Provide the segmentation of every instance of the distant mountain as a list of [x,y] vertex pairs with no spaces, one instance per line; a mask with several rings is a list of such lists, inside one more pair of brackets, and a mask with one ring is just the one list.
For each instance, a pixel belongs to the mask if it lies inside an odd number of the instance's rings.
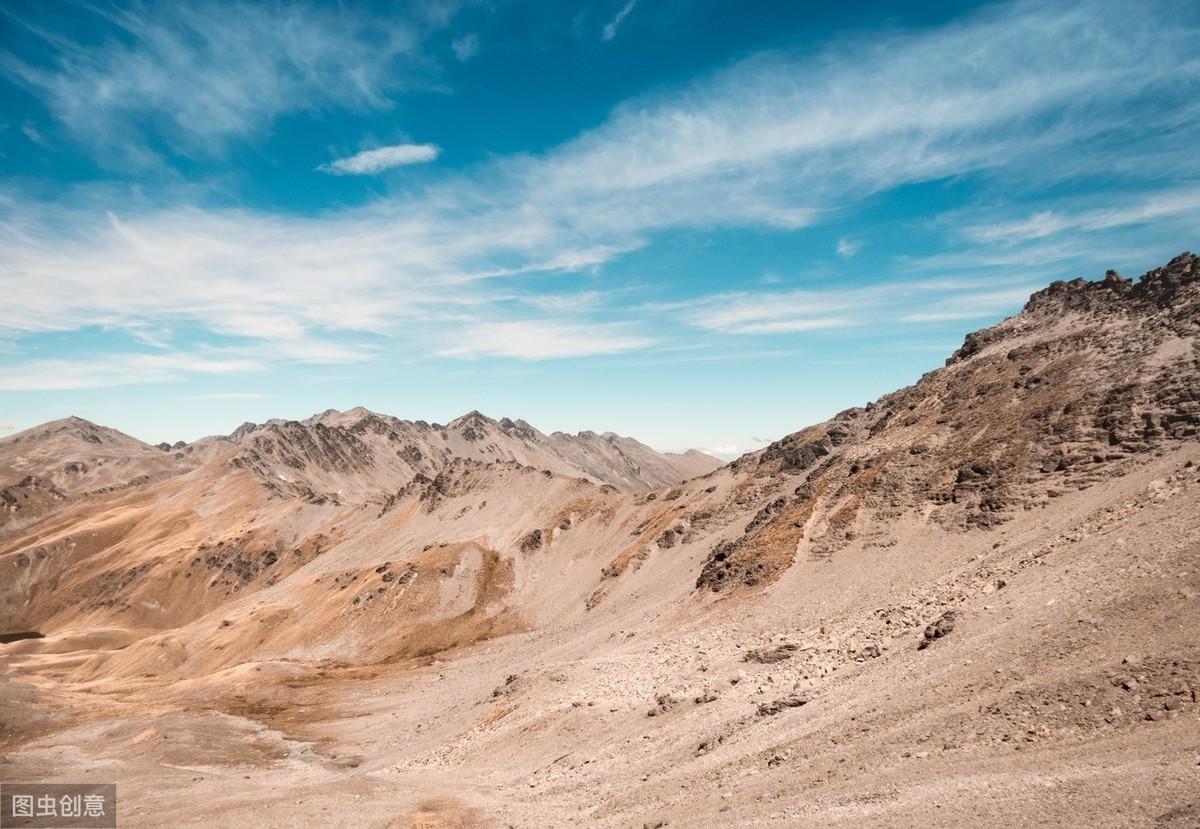
[[88,492],[107,492],[133,486],[141,486],[175,473],[180,469],[179,459],[113,429],[100,426],[78,417],[67,417],[0,439],[0,531],[42,517],[70,498]]
[[582,478],[628,491],[644,491],[710,472],[724,463],[695,449],[684,453],[661,453],[633,439],[610,433],[544,434],[522,420],[493,420],[473,411],[445,425],[403,420],[357,408],[341,412],[332,409],[303,421],[272,420],[262,424],[246,423],[229,436],[151,446],[115,430],[75,416],[47,423],[0,440],[0,530],[49,513],[73,496],[141,485],[216,463],[252,472],[270,490],[284,496],[334,503],[390,494],[419,476],[432,478],[456,461],[487,463],[507,462]]
[[711,472],[723,462],[695,450],[682,454],[660,453],[633,439],[610,433],[544,434],[523,420],[490,419],[475,410],[444,425],[404,420],[357,408],[342,412],[330,410],[301,422],[274,420],[261,425],[245,424],[228,437],[240,450],[228,463],[254,472],[270,489],[337,501],[398,489],[418,475],[433,478],[455,461],[507,462],[577,477],[631,491],[645,491]]

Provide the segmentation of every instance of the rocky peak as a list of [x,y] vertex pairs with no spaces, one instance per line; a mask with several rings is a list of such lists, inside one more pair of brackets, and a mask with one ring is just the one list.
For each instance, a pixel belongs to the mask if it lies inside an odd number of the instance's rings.
[[23,443],[41,442],[57,438],[65,438],[96,446],[130,443],[136,445],[142,445],[140,441],[109,428],[101,426],[78,416],[70,416],[57,420],[48,422],[4,438],[0,441],[12,445]]
[[454,430],[459,432],[466,440],[474,442],[483,438],[494,428],[498,428],[499,424],[476,410],[472,411],[450,422],[449,427]]
[[1102,280],[1091,281],[1080,278],[1068,281],[1058,280],[1032,295],[1021,313],[994,326],[967,334],[962,345],[947,361],[947,365],[963,362],[975,356],[992,344],[1018,337],[1035,336],[1047,331],[1066,314],[1073,314],[1102,326],[1109,320],[1119,317],[1135,317],[1159,330],[1172,329],[1177,336],[1189,336],[1197,328],[1197,311],[1200,307],[1200,258],[1186,251],[1163,266],[1145,273],[1134,282],[1109,269]]
[[501,432],[512,437],[526,441],[530,441],[535,440],[538,436],[538,432],[530,424],[523,420],[519,419],[515,421],[505,417],[498,420],[498,425]]
[[1163,266],[1143,274],[1136,283],[1122,276],[1114,270],[1108,270],[1103,280],[1091,281],[1080,278],[1068,281],[1056,281],[1044,289],[1033,294],[1023,310],[1028,313],[1060,312],[1064,310],[1086,312],[1144,311],[1172,306],[1183,292],[1191,292],[1194,296],[1200,284],[1200,259],[1189,252],[1184,252]]
[[1200,295],[1196,257],[1186,254],[1132,282],[1111,271],[1100,281],[1058,282],[1034,295],[1023,313],[969,336],[945,368],[926,374],[918,383],[786,437],[732,464],[733,472],[748,475],[761,490],[762,509],[740,537],[715,546],[697,584],[714,590],[768,580],[791,563],[798,546],[817,559],[831,554],[857,537],[904,513],[918,514],[952,531],[993,528],[1021,512],[1046,506],[1055,497],[1128,472],[1144,459],[1200,436]]
[[61,420],[53,422],[49,431],[71,433],[89,443],[100,444],[104,442],[106,430],[94,423],[78,416],[70,416]]
[[239,442],[247,435],[253,432],[258,428],[258,424],[249,421],[245,421],[227,437],[234,442]]
[[494,425],[498,425],[496,421],[484,415],[479,410],[472,410],[451,421],[448,425],[453,428],[459,428],[467,426]]

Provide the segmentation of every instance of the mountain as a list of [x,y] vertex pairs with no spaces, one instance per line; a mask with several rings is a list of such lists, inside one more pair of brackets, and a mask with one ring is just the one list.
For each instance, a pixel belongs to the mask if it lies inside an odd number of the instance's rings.
[[271,421],[263,425],[245,424],[229,437],[241,450],[229,463],[253,471],[265,484],[283,493],[336,501],[350,491],[362,497],[381,488],[395,490],[417,476],[434,477],[456,462],[513,463],[635,491],[659,487],[712,471],[722,465],[720,461],[695,450],[682,454],[660,453],[635,440],[610,433],[581,432],[575,436],[556,431],[549,437],[522,420],[492,420],[475,410],[444,425],[402,420],[357,408],[342,412],[330,410],[303,421]]
[[[947,362],[908,387],[799,431],[723,467],[701,456],[665,456],[612,434],[545,435],[524,423],[469,414],[441,427],[354,410],[242,427],[231,435],[161,450],[75,420],[0,440],[0,468],[8,478],[33,476],[59,494],[0,526],[0,681],[0,747],[14,779],[68,779],[83,766],[114,782],[145,825],[291,825],[297,820],[376,826],[949,826],[1102,825],[1193,826],[1200,822],[1200,642],[1200,259],[1186,253],[1138,279],[1058,282],[1033,295],[1020,314],[969,336]],[[64,463],[86,463],[93,478],[70,479]]]
[[126,488],[144,486],[175,472],[180,459],[112,429],[96,425],[77,416],[55,421],[0,439],[0,533],[44,516],[69,498],[87,492],[107,493]]
[[303,421],[273,420],[263,424],[245,423],[229,436],[151,446],[118,431],[74,416],[44,424],[0,440],[0,533],[45,516],[73,497],[102,494],[145,485],[207,466],[248,470],[271,492],[282,498],[299,497],[322,503],[385,496],[418,478],[432,478],[456,463],[515,463],[637,492],[678,482],[717,469],[723,462],[696,450],[663,454],[635,440],[611,433],[543,434],[524,421],[492,420],[475,411],[444,425],[398,419],[358,408],[341,413],[332,409]]
[[1198,303],[1196,257],[1185,254],[1133,283],[1110,270],[1102,282],[1057,282],[1032,296],[1021,314],[968,337],[943,368],[925,375],[918,383],[785,438],[734,463],[733,468],[773,497],[739,538],[713,552],[700,580],[717,591],[736,581],[758,582],[792,561],[797,544],[810,555],[827,556],[859,537],[887,536],[887,522],[915,514],[950,530],[1001,525],[1021,513],[1047,506],[1050,500],[1129,472],[1147,457],[1200,437],[1200,362],[1197,349]]

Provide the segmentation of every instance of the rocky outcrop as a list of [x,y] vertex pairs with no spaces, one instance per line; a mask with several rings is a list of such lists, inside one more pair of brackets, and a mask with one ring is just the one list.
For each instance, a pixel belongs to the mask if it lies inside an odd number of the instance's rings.
[[696,586],[717,591],[736,585],[759,585],[774,578],[801,553],[824,558],[871,530],[872,525],[907,512],[922,515],[954,532],[990,528],[1006,522],[1017,512],[1044,505],[1065,491],[1084,488],[1125,471],[1139,458],[1200,433],[1200,259],[1187,252],[1132,282],[1111,271],[1100,281],[1057,282],[1034,294],[1020,314],[967,337],[944,368],[927,374],[918,383],[785,438],[732,464],[732,468],[757,484],[761,507],[738,536],[716,543],[702,567]]

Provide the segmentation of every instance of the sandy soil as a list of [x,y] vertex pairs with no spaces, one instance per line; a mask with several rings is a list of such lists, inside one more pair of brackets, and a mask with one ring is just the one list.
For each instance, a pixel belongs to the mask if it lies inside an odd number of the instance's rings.
[[[1200,819],[1200,647],[1200,468],[1195,450],[1165,456],[1134,475],[1076,494],[994,532],[953,535],[900,524],[892,548],[850,547],[832,559],[798,562],[771,590],[709,602],[677,587],[668,572],[684,563],[675,558],[647,562],[630,594],[597,609],[432,657],[353,667],[290,659],[251,662],[213,679],[120,675],[79,682],[61,679],[89,653],[127,644],[120,636],[74,642],[86,650],[63,650],[54,637],[4,645],[5,780],[116,780],[125,825],[400,826],[691,825],[788,826],[934,825],[1195,826]],[[951,608],[957,615],[954,630],[919,651],[924,625]],[[799,646],[777,662],[744,661],[752,650],[768,652],[782,644]],[[804,702],[765,714],[780,699]]]

